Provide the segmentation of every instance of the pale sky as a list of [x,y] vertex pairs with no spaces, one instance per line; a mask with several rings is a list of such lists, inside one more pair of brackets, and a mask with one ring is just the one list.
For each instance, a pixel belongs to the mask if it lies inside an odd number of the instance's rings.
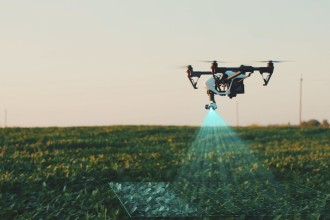
[[91,0],[0,0],[0,126],[4,125],[4,113],[7,108],[7,126],[55,126],[108,125],[200,125],[207,113],[203,106],[209,102],[203,82],[209,77],[200,78],[199,90],[194,90],[186,76],[186,70],[178,67],[190,64],[197,70],[209,71],[210,64],[198,61],[216,59],[234,62],[221,65],[234,66],[244,65],[262,66],[267,64],[252,62],[256,60],[289,60],[294,62],[275,64],[274,74],[267,87],[262,86],[263,82],[259,73],[254,73],[245,83],[245,94],[232,99],[216,96],[219,114],[231,125],[237,125],[237,105],[239,114],[239,125],[260,124],[297,124],[299,120],[299,79],[303,75],[303,120],[314,119],[330,121],[330,74],[329,70],[330,52],[330,1],[324,0],[233,1],[209,0],[200,1],[186,0],[141,0],[137,1]]

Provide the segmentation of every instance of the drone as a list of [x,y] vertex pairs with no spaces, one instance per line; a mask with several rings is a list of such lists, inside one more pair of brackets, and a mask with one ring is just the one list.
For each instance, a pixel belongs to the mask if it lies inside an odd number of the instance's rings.
[[267,86],[269,82],[274,71],[274,64],[282,61],[258,61],[261,62],[266,62],[268,66],[262,67],[258,67],[248,66],[242,65],[238,67],[218,67],[218,61],[206,61],[208,62],[212,62],[211,71],[194,71],[192,66],[190,65],[187,66],[187,74],[188,78],[192,85],[194,89],[198,89],[197,85],[199,78],[203,75],[213,75],[205,83],[210,102],[210,104],[205,105],[205,109],[209,110],[210,109],[217,110],[217,105],[214,98],[215,95],[226,96],[230,98],[236,97],[238,93],[239,94],[244,94],[245,90],[244,85],[244,80],[251,76],[251,74],[257,71],[261,74],[264,82],[263,86]]

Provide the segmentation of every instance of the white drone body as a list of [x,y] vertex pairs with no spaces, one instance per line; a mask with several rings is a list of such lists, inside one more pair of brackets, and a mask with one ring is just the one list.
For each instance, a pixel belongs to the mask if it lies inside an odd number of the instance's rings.
[[[231,84],[229,83],[222,83],[219,88],[220,90],[219,92],[216,88],[216,84],[215,77],[211,76],[205,83],[205,87],[206,89],[211,91],[215,94],[217,94],[223,96],[228,95],[230,92],[230,88]],[[225,76],[224,75],[223,73],[217,73],[213,75],[217,77],[217,78],[221,79]],[[234,75],[236,73],[232,71],[226,71],[225,74],[229,77]],[[242,79],[246,76],[244,75],[240,75],[235,77],[238,79]]]
[[[211,93],[222,96],[230,95],[232,85],[232,81],[228,81],[220,84],[220,85],[217,86],[216,83],[216,79],[222,79],[225,77],[230,77],[234,75],[236,73],[232,71],[227,71],[223,74],[224,73],[217,73],[213,75],[215,76],[210,77],[205,83],[205,87],[208,92],[209,95]],[[217,106],[213,98],[210,101],[212,102],[204,107],[207,109],[213,109],[213,110],[217,109]],[[236,79],[240,80],[244,78],[246,76],[244,75],[238,75],[240,76],[236,76]]]

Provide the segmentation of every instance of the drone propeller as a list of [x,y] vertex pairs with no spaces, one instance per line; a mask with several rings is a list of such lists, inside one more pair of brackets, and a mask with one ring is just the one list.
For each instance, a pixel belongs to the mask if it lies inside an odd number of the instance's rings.
[[191,67],[191,65],[179,65],[181,66],[177,66],[177,68],[183,69],[186,68],[184,69]]
[[211,63],[215,62],[222,63],[231,63],[227,61],[215,60],[201,60],[198,62]]
[[257,61],[255,62],[269,63],[267,62],[278,63],[290,62],[292,61],[284,60],[268,60],[266,61]]

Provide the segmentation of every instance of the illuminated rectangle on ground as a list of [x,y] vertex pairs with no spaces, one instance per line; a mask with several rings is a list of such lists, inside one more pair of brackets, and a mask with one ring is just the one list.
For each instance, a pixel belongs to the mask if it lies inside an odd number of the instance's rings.
[[110,183],[111,188],[118,198],[130,217],[181,217],[224,216],[264,216],[292,216],[302,217],[306,216],[317,217],[330,217],[330,202],[328,196],[318,191],[293,183],[276,182],[272,183],[265,183],[246,181],[241,184],[219,183],[215,182],[211,183],[204,182],[196,183],[172,182],[132,182]]

